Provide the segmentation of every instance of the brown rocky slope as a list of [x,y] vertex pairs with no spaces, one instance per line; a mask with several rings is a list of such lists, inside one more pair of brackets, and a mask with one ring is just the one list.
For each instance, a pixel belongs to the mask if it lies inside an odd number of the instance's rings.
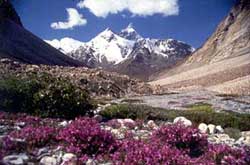
[[14,75],[20,77],[24,77],[28,74],[33,73],[40,75],[44,73],[51,75],[53,77],[61,77],[66,79],[70,81],[74,84],[85,90],[87,90],[92,97],[105,99],[118,98],[126,96],[133,96],[138,95],[151,94],[152,90],[150,86],[141,81],[134,79],[132,79],[127,76],[118,74],[119,73],[109,72],[103,71],[99,69],[91,69],[83,67],[75,67],[57,66],[26,64],[14,61],[7,59],[0,59],[0,79],[10,75]]
[[181,65],[161,74],[150,83],[153,85],[160,85],[165,87],[165,89],[173,89],[177,90],[182,89],[205,88],[223,93],[236,94],[250,94],[250,82],[249,78],[250,72],[250,1],[246,0],[240,0],[232,9],[228,15],[219,25],[216,30],[203,46],[186,59]]

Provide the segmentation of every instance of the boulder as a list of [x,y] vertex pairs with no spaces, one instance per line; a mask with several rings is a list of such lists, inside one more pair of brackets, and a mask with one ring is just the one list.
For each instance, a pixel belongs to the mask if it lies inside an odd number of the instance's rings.
[[61,165],[77,165],[77,156],[71,153],[67,153],[63,155],[62,160],[63,161]]
[[126,127],[126,123],[129,124],[127,123],[132,124],[134,125],[135,123],[135,121],[131,119],[117,119],[117,122],[121,124],[121,127]]
[[218,124],[215,128],[216,133],[224,133],[224,129],[219,125]]
[[58,124],[58,125],[62,127],[66,127],[69,123],[67,121],[63,121]]
[[101,122],[103,119],[101,115],[95,115],[94,118],[95,119],[99,122]]
[[29,159],[27,155],[25,154],[20,154],[16,155],[10,155],[3,158],[3,162],[4,164],[13,165],[21,165],[25,164],[28,160]]
[[229,135],[225,134],[215,134],[211,135],[208,139],[210,142],[220,144],[226,144],[230,146],[234,146],[235,144],[235,139],[231,138],[230,137]]
[[[123,130],[119,129],[113,129],[112,128],[111,133],[116,136],[116,138],[120,139],[124,139],[125,137]],[[126,132],[126,131],[125,130],[125,132]]]
[[209,134],[214,134],[215,132],[215,128],[216,126],[212,124],[209,124],[208,127]]
[[198,129],[199,129],[201,133],[207,133],[208,128],[207,124],[203,123],[201,123],[200,125],[199,123]]
[[241,133],[242,134],[240,138],[238,139],[236,143],[240,145],[245,145],[250,146],[250,131],[246,131]]
[[147,127],[153,129],[157,129],[158,127],[153,120],[149,120],[147,123]]
[[97,165],[97,162],[96,161],[92,159],[88,159],[85,164],[88,165]]
[[177,117],[175,118],[173,123],[177,123],[180,122],[186,126],[191,126],[192,124],[192,122],[184,117]]
[[50,156],[46,156],[44,157],[40,160],[40,164],[43,165],[57,165],[57,161],[56,158]]

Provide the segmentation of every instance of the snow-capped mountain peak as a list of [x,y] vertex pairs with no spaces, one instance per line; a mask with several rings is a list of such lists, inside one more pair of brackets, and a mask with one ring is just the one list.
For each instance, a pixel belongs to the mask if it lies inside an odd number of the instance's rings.
[[132,23],[130,23],[124,30],[123,28],[119,34],[119,36],[125,38],[129,40],[133,40],[135,41],[139,39],[142,39],[141,35],[137,33],[137,32],[134,28]]
[[97,38],[101,37],[107,40],[112,40],[114,37],[115,33],[109,28],[106,29],[97,35],[95,38]]
[[134,28],[132,23],[130,23],[126,28],[121,30],[121,32],[126,32],[131,33],[136,31]]
[[108,28],[109,29],[106,29],[94,38],[89,42],[86,44],[89,46],[95,51],[94,55],[98,60],[101,64],[104,60],[105,61],[109,63],[117,64],[124,60],[132,50],[134,43],[134,41],[131,41],[121,37]]

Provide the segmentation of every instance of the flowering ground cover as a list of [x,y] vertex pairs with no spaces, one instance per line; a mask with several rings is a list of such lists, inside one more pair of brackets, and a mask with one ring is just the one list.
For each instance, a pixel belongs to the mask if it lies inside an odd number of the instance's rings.
[[[165,124],[153,129],[141,121],[132,123],[129,119],[121,124],[118,119],[107,122],[99,122],[92,118],[83,117],[70,121],[64,121],[57,119],[45,119],[29,116],[22,114],[11,114],[0,112],[0,119],[1,129],[6,128],[6,132],[1,130],[0,147],[0,159],[4,162],[6,156],[13,154],[24,153],[29,157],[28,161],[36,163],[40,161],[41,157],[37,154],[42,148],[47,147],[51,150],[56,149],[64,153],[71,153],[77,156],[77,164],[84,164],[90,160],[100,163],[125,164],[174,164],[178,165],[193,164],[250,164],[250,148],[245,146],[237,147],[231,147],[224,144],[213,144],[208,142],[206,134],[201,133],[198,129],[191,126],[185,126],[181,123],[169,124]],[[117,138],[117,136],[112,132],[120,127],[126,132],[124,138]],[[145,138],[135,136],[135,131],[147,130],[150,135]]]

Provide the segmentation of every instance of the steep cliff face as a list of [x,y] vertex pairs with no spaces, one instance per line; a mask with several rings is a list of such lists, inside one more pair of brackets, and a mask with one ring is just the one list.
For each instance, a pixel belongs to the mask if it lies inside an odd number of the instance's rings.
[[27,63],[35,64],[39,64],[56,65],[79,66],[83,64],[65,55],[45,42],[41,39],[30,32],[24,28],[19,17],[16,12],[14,8],[11,4],[9,0],[0,0],[0,58],[8,58],[16,60]]
[[238,56],[245,53],[250,52],[250,0],[240,0],[230,12],[226,18],[220,23],[216,30],[213,34],[202,47],[198,50],[191,56],[190,56],[186,62],[186,64],[199,63],[213,63],[225,59]]

